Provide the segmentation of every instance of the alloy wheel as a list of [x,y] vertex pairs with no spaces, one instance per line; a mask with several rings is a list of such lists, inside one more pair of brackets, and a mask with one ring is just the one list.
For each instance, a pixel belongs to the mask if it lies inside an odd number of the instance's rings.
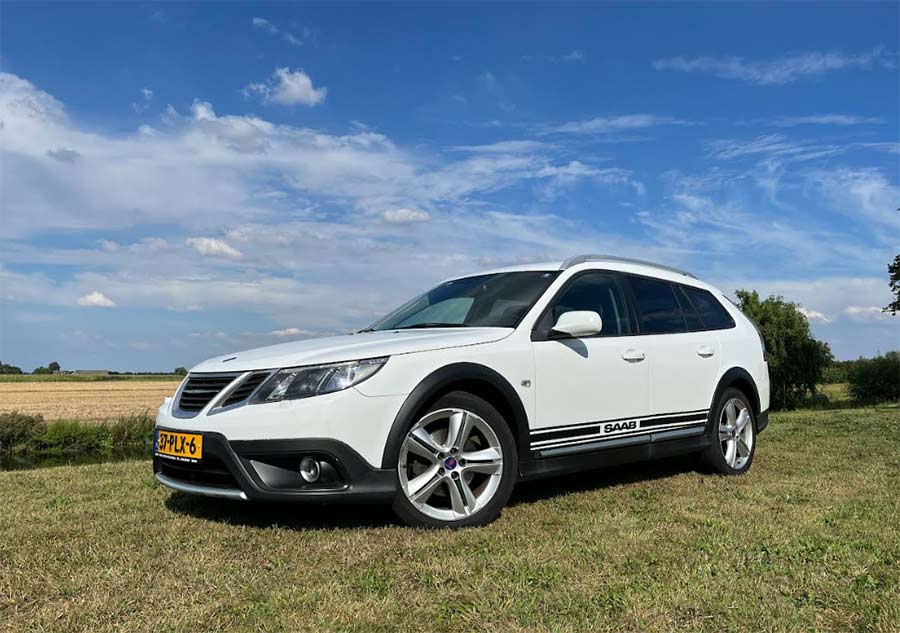
[[752,454],[753,444],[755,439],[751,412],[743,401],[737,398],[731,398],[725,404],[720,415],[719,426],[719,439],[726,464],[734,470],[739,471],[747,464]]
[[401,448],[398,465],[401,488],[409,501],[419,511],[432,518],[444,521],[456,521],[470,516],[485,507],[493,497],[501,482],[503,471],[503,451],[497,435],[486,421],[472,412],[457,408],[446,408],[429,413],[417,422],[407,434]]

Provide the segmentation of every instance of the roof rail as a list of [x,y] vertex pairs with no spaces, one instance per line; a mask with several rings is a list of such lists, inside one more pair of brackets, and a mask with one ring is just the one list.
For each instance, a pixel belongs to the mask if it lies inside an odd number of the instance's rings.
[[642,265],[673,272],[693,278],[697,278],[692,273],[676,268],[644,260],[601,254],[586,254],[571,257],[565,260],[560,266],[560,270],[565,270],[570,267],[587,262],[600,262],[607,261]]

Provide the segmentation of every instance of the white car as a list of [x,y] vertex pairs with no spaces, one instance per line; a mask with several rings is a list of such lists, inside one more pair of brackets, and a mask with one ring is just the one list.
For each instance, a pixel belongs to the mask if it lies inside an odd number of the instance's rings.
[[517,481],[678,454],[698,453],[713,472],[743,474],[753,462],[757,435],[768,423],[769,379],[764,347],[757,329],[720,291],[682,271],[650,263],[608,256],[585,255],[560,263],[517,266],[446,281],[358,333],[282,344],[214,358],[194,366],[175,394],[158,411],[153,468],[160,483],[186,493],[245,500],[387,502],[410,525],[438,527],[481,525],[497,518]]

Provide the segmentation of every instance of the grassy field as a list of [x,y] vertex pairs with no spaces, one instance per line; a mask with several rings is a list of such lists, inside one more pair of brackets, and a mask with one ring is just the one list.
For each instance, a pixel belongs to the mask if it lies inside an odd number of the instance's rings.
[[18,411],[29,414],[41,414],[47,420],[61,419],[91,421],[115,419],[122,416],[137,415],[147,412],[154,414],[166,396],[173,395],[180,383],[176,380],[144,380],[129,379],[110,381],[18,381],[0,382],[0,411]]
[[0,629],[11,631],[423,630],[454,631],[598,630],[605,631],[899,631],[900,620],[900,409],[883,408],[780,413],[760,439],[755,463],[747,477],[726,478],[697,474],[686,460],[632,466],[521,486],[500,520],[488,527],[454,532],[415,531],[395,524],[388,510],[376,507],[263,506],[193,498],[156,486],[147,461],[0,472]]

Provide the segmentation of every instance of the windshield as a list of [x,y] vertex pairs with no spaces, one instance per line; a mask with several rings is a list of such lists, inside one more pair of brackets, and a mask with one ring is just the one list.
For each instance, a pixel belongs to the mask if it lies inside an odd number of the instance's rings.
[[541,271],[528,271],[482,275],[452,280],[442,284],[402,306],[371,326],[366,331],[438,327],[515,327],[546,289],[558,273]]

